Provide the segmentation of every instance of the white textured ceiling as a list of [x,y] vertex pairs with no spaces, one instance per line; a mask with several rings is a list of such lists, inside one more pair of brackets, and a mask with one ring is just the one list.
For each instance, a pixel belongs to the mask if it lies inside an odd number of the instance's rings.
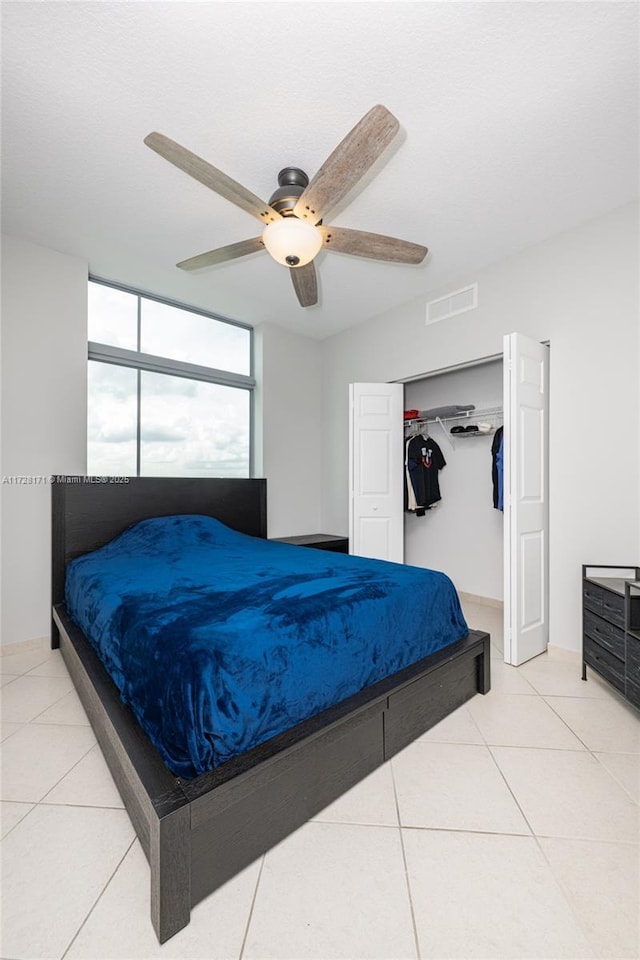
[[[2,6],[2,231],[87,259],[93,274],[253,323],[269,320],[318,338],[329,335],[453,280],[635,198],[638,187],[638,4],[621,2],[115,2],[3,2]],[[363,181],[329,218],[334,224],[396,236],[428,245],[431,253],[421,266],[388,265],[323,250],[317,259],[320,301],[313,309],[298,306],[287,270],[263,253],[187,275],[174,263],[201,252],[260,234],[258,222],[169,164],[142,144],[152,129],[170,136],[268,200],[281,167],[296,164],[312,174],[364,112],[379,101],[400,120],[401,132]]]

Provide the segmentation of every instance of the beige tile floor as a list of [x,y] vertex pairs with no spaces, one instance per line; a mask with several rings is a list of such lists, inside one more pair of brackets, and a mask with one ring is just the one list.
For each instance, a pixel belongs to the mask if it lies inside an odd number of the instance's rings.
[[149,922],[149,869],[58,653],[40,647],[1,657],[2,688],[2,960],[180,958],[223,960],[404,960],[411,958],[507,958],[638,958],[638,805],[640,793],[640,715],[593,675],[583,684],[577,655],[556,648],[516,670],[501,662],[501,619],[494,608],[467,602],[464,608],[471,626],[489,630],[494,638],[492,692],[465,705],[194,909],[190,925],[160,949]]

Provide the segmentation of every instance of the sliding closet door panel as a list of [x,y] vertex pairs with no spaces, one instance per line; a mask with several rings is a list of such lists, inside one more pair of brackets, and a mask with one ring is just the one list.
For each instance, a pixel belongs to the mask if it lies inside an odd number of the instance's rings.
[[513,665],[518,665],[545,651],[548,643],[548,462],[548,347],[519,334],[505,336],[504,506],[505,530],[505,624],[504,660]]
[[403,562],[403,430],[403,388],[402,384],[360,383],[350,385],[350,528],[349,532],[350,552],[357,555]]

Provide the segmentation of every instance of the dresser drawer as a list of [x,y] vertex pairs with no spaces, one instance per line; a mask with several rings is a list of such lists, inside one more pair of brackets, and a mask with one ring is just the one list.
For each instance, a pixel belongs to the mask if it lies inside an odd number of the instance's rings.
[[602,612],[599,614],[604,618],[618,625],[623,629],[625,625],[624,618],[625,618],[624,609],[624,597],[606,590],[602,592]]
[[625,659],[625,638],[624,631],[598,616],[588,611],[584,611],[584,633],[595,640],[622,661]]
[[583,641],[583,657],[586,663],[594,669],[620,691],[624,693],[625,689],[624,664],[596,642],[586,635]]
[[583,604],[585,609],[592,610],[602,615],[603,598],[604,590],[598,586],[583,580]]

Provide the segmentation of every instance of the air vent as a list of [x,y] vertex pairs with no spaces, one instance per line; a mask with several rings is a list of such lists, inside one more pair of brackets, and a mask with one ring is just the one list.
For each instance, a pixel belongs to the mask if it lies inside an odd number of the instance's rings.
[[477,307],[478,284],[476,283],[462,289],[454,291],[446,296],[431,301],[427,304],[426,321],[427,325],[452,317]]

